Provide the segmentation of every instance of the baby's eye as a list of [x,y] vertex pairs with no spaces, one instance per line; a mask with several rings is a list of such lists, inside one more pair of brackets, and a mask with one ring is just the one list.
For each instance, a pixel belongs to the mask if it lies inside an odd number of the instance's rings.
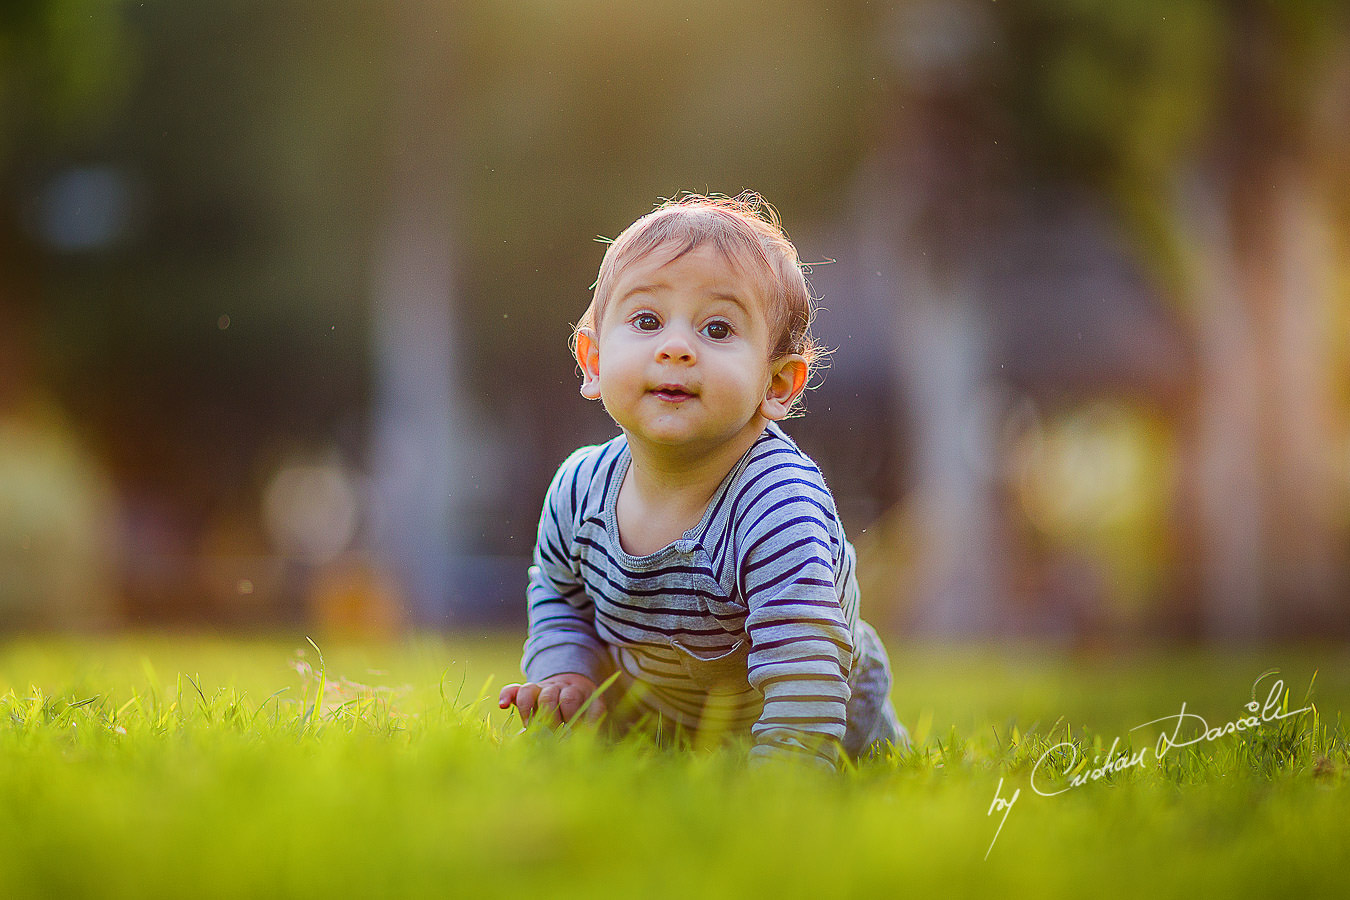
[[731,336],[732,330],[729,323],[722,321],[714,321],[707,324],[704,328],[704,332],[711,338],[715,340],[723,340]]
[[640,330],[645,331],[652,331],[657,330],[660,326],[660,321],[654,314],[644,313],[635,317],[633,321],[634,325]]

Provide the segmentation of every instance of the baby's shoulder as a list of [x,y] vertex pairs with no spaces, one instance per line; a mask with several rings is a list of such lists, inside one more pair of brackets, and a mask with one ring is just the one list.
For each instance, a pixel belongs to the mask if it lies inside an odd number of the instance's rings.
[[808,455],[785,433],[774,423],[767,428],[748,454],[745,467],[738,481],[743,489],[765,481],[777,482],[785,478],[804,479],[825,488],[825,478],[818,464]]
[[615,438],[602,444],[583,446],[572,452],[557,469],[548,490],[546,503],[552,507],[564,506],[574,509],[587,506],[589,499],[602,499],[610,481],[618,474],[619,462],[626,449],[626,441],[622,434]]
[[774,425],[769,427],[747,456],[746,463],[734,486],[733,518],[739,526],[795,517],[802,514],[813,515],[830,520],[837,519],[835,504],[820,467],[783,432]]

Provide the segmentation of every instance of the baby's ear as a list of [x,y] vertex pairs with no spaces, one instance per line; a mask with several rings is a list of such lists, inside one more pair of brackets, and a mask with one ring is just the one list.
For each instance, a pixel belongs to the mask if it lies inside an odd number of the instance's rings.
[[771,380],[764,400],[761,404],[760,412],[763,417],[772,421],[781,420],[787,416],[796,400],[804,390],[809,372],[809,367],[804,357],[798,354],[789,354],[774,362],[771,372]]
[[594,400],[600,398],[599,365],[599,349],[597,336],[593,329],[584,327],[577,330],[575,340],[575,355],[582,372],[583,379],[580,392],[584,398]]

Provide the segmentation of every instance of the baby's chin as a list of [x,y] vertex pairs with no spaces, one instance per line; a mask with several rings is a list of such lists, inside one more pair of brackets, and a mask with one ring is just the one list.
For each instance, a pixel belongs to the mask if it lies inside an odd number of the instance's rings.
[[624,428],[630,437],[636,437],[646,443],[674,448],[689,445],[703,443],[706,439],[692,423],[681,421],[678,413],[664,415],[660,420],[645,422],[630,428]]
[[628,438],[651,446],[678,452],[683,451],[692,455],[707,454],[729,444],[738,443],[749,434],[758,434],[767,424],[767,420],[756,413],[744,422],[711,423],[696,420],[684,404],[679,404],[671,411],[641,422],[619,423]]

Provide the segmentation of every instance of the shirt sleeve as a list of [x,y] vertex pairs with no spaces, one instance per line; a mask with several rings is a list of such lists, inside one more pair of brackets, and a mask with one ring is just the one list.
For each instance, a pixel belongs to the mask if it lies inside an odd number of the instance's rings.
[[752,762],[778,756],[806,757],[825,766],[836,767],[846,726],[846,707],[850,692],[847,677],[853,658],[853,639],[836,587],[837,564],[842,555],[842,529],[838,527],[833,502],[817,469],[789,464],[769,471],[754,488],[736,537],[741,547],[740,588],[748,606],[746,629],[749,640],[748,682],[765,696],[762,714],[752,728]]
[[598,684],[604,680],[608,667],[608,654],[594,627],[594,605],[579,574],[579,562],[573,553],[578,495],[583,486],[578,483],[579,471],[590,448],[583,448],[567,460],[556,473],[547,493],[539,524],[527,591],[528,611],[528,633],[521,666],[527,680],[536,682],[563,673],[580,673]]

